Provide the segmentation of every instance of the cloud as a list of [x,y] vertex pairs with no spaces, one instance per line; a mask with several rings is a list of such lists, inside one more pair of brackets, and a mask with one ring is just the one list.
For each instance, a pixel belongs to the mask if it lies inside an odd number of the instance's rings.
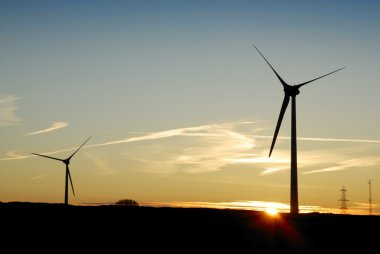
[[[126,138],[94,144],[89,144],[83,147],[84,149],[138,142],[137,146],[130,147],[127,153],[120,153],[136,163],[143,170],[151,172],[167,173],[180,172],[195,173],[215,171],[220,170],[227,166],[232,166],[242,164],[255,165],[254,169],[261,171],[260,175],[269,175],[289,169],[289,149],[276,149],[276,153],[268,159],[268,145],[261,140],[271,138],[273,136],[258,136],[256,122],[235,122],[230,123],[211,124],[153,132]],[[302,151],[302,156],[299,156],[298,167],[303,174],[324,173],[358,167],[380,165],[380,157],[371,157],[355,158],[359,152],[365,154],[362,147],[346,146],[333,149],[313,150]],[[344,142],[362,143],[377,142],[377,140],[309,138],[299,138],[305,141]],[[4,159],[0,157],[0,161],[24,159],[34,157],[30,155],[21,155],[11,150]],[[42,153],[48,155],[75,150],[77,147]],[[105,170],[110,167],[103,162],[92,159],[94,163]],[[279,137],[279,139],[288,139],[288,137]]]
[[321,169],[304,172],[306,174],[316,173],[327,172],[344,170],[350,168],[361,167],[365,167],[374,166],[380,164],[380,157],[360,157],[362,158],[358,158],[346,160],[338,162],[338,165]]
[[[215,171],[230,163],[235,159],[242,157],[246,157],[250,155],[250,151],[254,146],[255,141],[246,135],[233,130],[238,125],[252,123],[250,122],[239,122],[235,123],[203,125],[194,127],[180,128],[162,131],[134,137],[97,144],[84,146],[83,148],[90,148],[135,142],[139,142],[178,137],[182,137],[186,138],[191,137],[195,138],[197,142],[192,145],[185,145],[176,153],[167,154],[167,157],[160,158],[159,164],[171,165],[175,165],[176,170],[195,173],[196,172]],[[29,158],[33,156],[26,156],[11,154],[9,157],[0,159],[1,160],[12,160]],[[74,150],[75,148],[42,153],[46,155],[50,155],[62,152]],[[154,164],[153,160],[144,160],[140,154],[140,159],[136,156],[134,159],[141,162]]]
[[262,154],[253,154],[253,155],[249,157],[245,157],[237,158],[230,160],[231,165],[232,164],[244,164],[259,165],[259,167],[264,169],[260,174],[262,175],[271,174],[288,169],[289,168],[290,158],[287,158],[284,152],[280,150],[276,152],[277,155],[270,158],[266,155]]
[[[297,137],[297,141],[308,141],[327,142],[343,142],[362,143],[380,143],[380,140],[376,140],[360,139],[344,139],[324,138],[315,138],[301,137]],[[271,139],[273,138],[273,136],[257,135],[253,135],[254,138]],[[292,139],[290,138],[292,137],[277,137],[277,139],[288,140]]]
[[276,173],[280,171],[286,170],[290,167],[286,166],[282,166],[284,167],[276,167],[266,168],[263,172],[262,170],[261,175],[271,174]]
[[215,134],[209,133],[208,134],[207,130],[214,125],[204,125],[202,126],[194,127],[182,128],[174,129],[163,131],[152,133],[149,134],[136,137],[129,138],[113,141],[102,143],[103,144],[90,145],[87,147],[92,147],[105,146],[118,144],[134,142],[143,141],[154,140],[159,139],[168,138],[176,136],[201,136],[205,137],[208,136],[212,136]]
[[[364,202],[350,202],[350,203],[346,212],[349,214],[354,214],[369,215],[369,204],[368,202],[362,203]],[[379,211],[378,213],[380,206],[380,204],[374,203],[372,203],[372,214],[375,215],[380,215]],[[341,212],[340,208],[337,212],[337,213],[341,213]]]
[[19,108],[16,104],[16,102],[18,99],[18,97],[11,95],[0,95],[0,127],[7,127],[18,123],[21,122],[21,118],[15,115],[15,111]]
[[37,176],[36,176],[31,179],[34,181],[39,180],[43,178],[44,178],[50,174],[42,174]]
[[116,173],[116,171],[112,168],[111,168],[106,160],[100,157],[90,153],[85,153],[85,155],[88,159],[94,163],[97,168],[101,171],[101,175],[112,175]]
[[[182,138],[180,144],[182,145],[174,144],[177,146],[175,151],[170,151],[170,148],[164,147],[155,148],[154,157],[150,158],[146,154],[146,147],[143,148],[145,153],[138,152],[129,157],[140,162],[150,171],[154,171],[154,166],[157,166],[153,162],[158,160],[160,170],[165,167],[165,171],[174,172],[181,172],[194,173],[214,171],[219,170],[224,166],[230,164],[232,160],[244,156],[249,156],[251,148],[255,147],[255,140],[245,135],[234,130],[235,127],[244,123],[235,123],[206,125],[195,127],[176,129],[152,134],[136,138],[133,140],[140,140],[155,139],[158,137],[173,137]],[[183,139],[188,137],[192,137],[192,139]]]
[[66,122],[54,122],[51,126],[45,129],[28,133],[26,134],[27,136],[36,135],[49,132],[55,131],[55,130],[67,127],[69,124]]
[[207,130],[214,135],[198,140],[198,143],[190,147],[183,149],[182,153],[177,155],[174,160],[174,162],[181,167],[183,171],[190,172],[203,172],[220,170],[224,166],[230,164],[233,160],[250,154],[251,149],[255,147],[255,140],[243,134],[233,131],[233,126],[226,127],[222,125],[218,126],[214,125]]
[[18,151],[14,150],[10,150],[12,151],[8,151],[6,154],[7,157],[5,158],[1,158],[0,161],[11,160],[17,160],[24,159],[32,157],[33,156],[25,155],[18,154]]

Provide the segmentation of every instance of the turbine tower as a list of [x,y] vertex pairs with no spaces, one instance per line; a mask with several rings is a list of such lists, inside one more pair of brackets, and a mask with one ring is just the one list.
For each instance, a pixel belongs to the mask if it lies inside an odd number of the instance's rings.
[[284,98],[275,130],[269,154],[269,158],[271,156],[280,128],[284,115],[288,105],[291,97],[292,104],[291,113],[291,180],[290,203],[290,212],[293,214],[298,214],[299,210],[298,197],[297,168],[297,145],[296,122],[296,96],[300,93],[299,88],[309,83],[317,80],[321,78],[329,75],[341,70],[346,67],[343,67],[334,71],[311,80],[304,82],[300,84],[291,86],[286,83],[275,70],[272,66],[264,56],[258,49],[254,44],[253,46],[267,63],[273,71],[281,83],[283,87],[285,95]]
[[66,165],[65,182],[65,197],[64,204],[67,205],[68,205],[68,182],[70,179],[70,182],[73,194],[75,197],[75,193],[69,167],[70,161],[73,156],[86,144],[91,137],[91,135],[76,151],[67,158],[65,159],[61,159],[53,157],[35,153],[32,153],[32,154],[50,159],[57,160],[62,162]]

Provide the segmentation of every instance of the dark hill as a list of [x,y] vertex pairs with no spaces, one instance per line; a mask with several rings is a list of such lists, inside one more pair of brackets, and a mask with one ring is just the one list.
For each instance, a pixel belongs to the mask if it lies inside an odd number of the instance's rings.
[[276,219],[262,212],[235,210],[224,210],[197,208],[163,208],[112,206],[66,206],[59,204],[27,203],[14,202],[10,203],[0,203],[2,242],[2,248],[11,248],[12,252],[25,250],[32,252],[45,250],[54,253],[66,250],[76,251],[81,250],[113,253],[117,251],[129,253],[203,253],[207,252],[238,253],[340,253],[358,251],[376,251],[379,236],[380,216],[364,216],[321,214],[302,214],[295,216],[287,214],[281,214]]

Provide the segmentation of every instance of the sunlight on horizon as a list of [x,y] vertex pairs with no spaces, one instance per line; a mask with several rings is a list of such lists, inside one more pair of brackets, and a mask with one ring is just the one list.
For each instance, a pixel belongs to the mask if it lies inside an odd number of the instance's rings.
[[[176,207],[191,208],[204,208],[225,209],[249,210],[259,211],[263,211],[274,210],[284,213],[289,212],[289,204],[286,204],[277,202],[255,201],[234,201],[230,202],[147,202],[142,203],[143,205],[159,207],[162,206]],[[314,210],[308,211],[304,209],[301,209],[301,212],[314,212]]]
[[[290,213],[290,208],[289,204],[282,203],[278,202],[258,201],[233,201],[231,202],[141,202],[140,204],[144,206],[161,207],[191,208],[201,208],[224,209],[248,210],[265,212],[272,215],[282,213]],[[342,214],[340,208],[332,208],[322,207],[315,205],[300,205],[300,213],[323,213]],[[359,205],[356,207],[351,207],[347,213],[349,215],[368,215],[368,211],[367,207],[363,207]],[[374,215],[380,215],[380,214],[373,214]]]
[[268,208],[265,212],[269,215],[274,217],[278,215],[278,213],[277,209],[273,208]]

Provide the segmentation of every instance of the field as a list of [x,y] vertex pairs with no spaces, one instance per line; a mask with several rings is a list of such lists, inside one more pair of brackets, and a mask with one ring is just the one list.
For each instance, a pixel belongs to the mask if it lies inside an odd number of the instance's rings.
[[340,253],[358,251],[373,251],[377,248],[377,243],[379,236],[380,216],[364,216],[321,214],[302,214],[294,216],[287,214],[272,216],[262,212],[235,210],[225,210],[198,208],[169,208],[106,206],[66,206],[58,204],[26,203],[13,202],[9,203],[0,203],[2,242],[2,247],[8,249],[31,252],[40,251],[48,251],[54,253],[63,250],[76,251],[80,250],[130,253],[203,253],[207,252],[240,253]]

